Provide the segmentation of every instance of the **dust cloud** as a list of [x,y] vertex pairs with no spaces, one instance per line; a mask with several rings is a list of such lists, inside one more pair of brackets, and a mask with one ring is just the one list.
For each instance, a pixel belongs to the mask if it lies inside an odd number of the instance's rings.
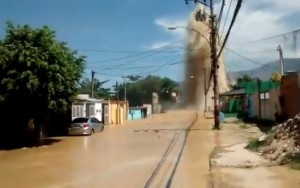
[[[191,15],[187,27],[189,28],[187,38],[187,46],[185,68],[185,90],[184,96],[187,106],[199,110],[205,110],[205,102],[204,86],[208,87],[210,85],[207,95],[207,106],[209,110],[213,110],[213,83],[208,84],[210,75],[211,66],[210,53],[211,49],[209,44],[210,36],[209,19],[208,10],[201,6],[199,6]],[[219,60],[219,91],[223,92],[228,90],[228,86],[227,81],[226,72],[222,55]],[[206,13],[206,17],[205,21],[201,22],[196,20],[196,13],[200,10]],[[201,33],[202,35],[198,34],[195,30]],[[218,42],[218,49],[220,48],[219,41]]]

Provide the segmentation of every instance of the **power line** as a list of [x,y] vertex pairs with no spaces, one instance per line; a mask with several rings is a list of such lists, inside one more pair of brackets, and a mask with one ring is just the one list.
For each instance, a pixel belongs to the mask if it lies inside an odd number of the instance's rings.
[[156,55],[163,52],[165,50],[162,50],[162,51],[154,53],[149,54],[145,56],[131,60],[123,63],[108,67],[111,68],[118,67],[126,65],[130,63],[135,62],[142,59]]
[[225,46],[230,34],[232,28],[234,24],[240,9],[242,5],[243,0],[238,0],[234,13],[233,18],[231,22],[230,26],[226,35],[223,43],[219,53],[217,56],[217,60],[219,58]]
[[300,28],[286,33],[276,35],[264,38],[263,38],[256,40],[247,41],[239,43],[237,44],[249,43],[258,42],[272,39],[276,38],[283,37],[286,35],[292,34],[300,32]]
[[[150,61],[154,62],[158,62],[158,61],[172,57],[174,57],[174,54],[166,56],[165,56],[153,59],[153,60]],[[104,68],[101,69],[105,70],[108,70],[117,68],[119,67],[108,67]],[[92,65],[88,64],[88,67],[95,67],[95,65]]]
[[234,54],[239,57],[248,61],[249,62],[259,65],[263,66],[261,67],[264,68],[268,66],[271,67],[270,65],[257,61],[244,56],[240,54],[239,54],[231,49],[227,48],[225,49],[227,50],[233,54]]
[[[77,51],[88,52],[103,53],[126,53],[133,54],[131,53],[135,54],[139,53],[152,52],[156,52],[159,50],[155,50],[141,51],[137,51],[131,50],[133,51],[129,50],[128,51],[126,50],[104,50],[88,49],[76,49]],[[167,53],[174,53],[179,51],[177,50],[172,50],[168,51],[164,51]]]
[[225,5],[225,0],[222,0],[222,3],[219,15],[217,23],[217,27],[219,28],[219,26],[220,26],[223,13],[223,12]]
[[233,0],[230,0],[230,2],[226,17],[225,19],[223,28],[220,36],[222,37],[220,38],[222,38],[224,31],[227,21],[231,7],[232,3]]
[[[128,67],[119,67],[122,68],[118,70],[123,70],[138,69],[154,68],[160,67],[158,68],[159,70],[166,66],[170,66],[180,64],[181,62],[182,61],[178,62],[173,63],[175,62],[171,62],[177,58],[175,57],[179,57],[177,56],[179,55],[175,56],[171,59],[168,62],[161,65],[152,65],[144,66]],[[116,70],[114,69],[93,69],[96,70],[102,71],[107,70],[105,71],[110,70]],[[151,70],[150,72],[152,72]]]
[[[104,60],[91,62],[87,62],[90,64],[99,63],[104,63],[108,62],[121,60],[128,59],[134,57],[136,57],[144,55],[150,53],[152,54],[153,52],[153,54],[162,52],[163,51],[167,51],[165,50],[155,50],[157,51],[149,50],[151,51],[146,51],[134,54],[134,55],[125,56],[117,58],[106,59]],[[166,46],[164,46],[156,49],[161,49],[171,47],[174,45],[168,45]]]
[[182,61],[178,61],[178,62],[167,64],[163,65],[159,68],[154,70],[141,73],[135,75],[139,75],[150,74],[156,72],[163,69],[165,67],[171,66],[179,64],[182,64]]

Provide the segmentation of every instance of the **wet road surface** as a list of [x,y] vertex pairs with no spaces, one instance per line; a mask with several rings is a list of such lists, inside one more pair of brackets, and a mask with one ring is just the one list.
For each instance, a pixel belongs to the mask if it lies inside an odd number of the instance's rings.
[[207,187],[209,183],[209,167],[208,160],[209,154],[213,147],[213,142],[206,139],[212,131],[206,131],[209,127],[207,120],[200,118],[196,121],[196,112],[179,111],[160,115],[141,121],[130,122],[122,126],[113,126],[107,127],[103,133],[96,134],[92,136],[78,137],[70,137],[54,138],[58,140],[51,145],[42,147],[27,149],[23,149],[5,152],[0,155],[0,187],[13,187],[32,188],[36,187],[51,188],[108,187],[135,187],[139,188],[144,187]]
[[[165,114],[156,115],[145,120],[129,122],[121,126],[107,126],[104,132],[91,136],[54,138],[54,142],[50,145],[36,148],[22,149],[10,151],[0,151],[0,188],[80,188],[84,187],[93,188],[103,187],[108,188],[126,187],[131,188],[195,188],[213,188],[256,187],[259,181],[259,187],[274,188],[300,187],[299,171],[293,171],[284,167],[270,167],[258,166],[254,168],[239,168],[238,166],[248,160],[262,163],[266,163],[251,152],[250,154],[237,144],[247,142],[248,137],[258,135],[257,131],[249,130],[242,130],[237,126],[224,125],[221,131],[211,131],[212,119],[206,120],[201,113],[185,111],[178,111]],[[213,164],[210,159],[217,147],[228,147],[221,153],[222,157],[217,159],[221,165]]]

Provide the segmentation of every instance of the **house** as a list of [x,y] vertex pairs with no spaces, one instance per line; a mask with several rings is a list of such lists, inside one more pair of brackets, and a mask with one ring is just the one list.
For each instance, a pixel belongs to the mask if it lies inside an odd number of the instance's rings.
[[72,104],[72,119],[76,118],[77,117],[95,117],[100,121],[102,122],[103,121],[102,116],[103,118],[102,105],[103,100],[100,99],[90,98],[89,95],[85,94],[79,94],[75,99]]
[[248,110],[244,107],[246,107],[247,101],[247,96],[246,92],[244,88],[242,88],[240,89],[232,90],[227,92],[221,93],[220,96],[220,110],[227,116],[237,116],[237,113],[245,112]]
[[297,114],[300,112],[300,75],[299,73],[294,71],[290,71],[285,73],[281,80],[280,89],[281,98],[280,99],[282,107],[282,112],[286,117],[287,118],[292,118]]
[[102,100],[104,112],[104,124],[112,124],[121,125],[126,121],[128,120],[128,114],[127,116],[129,109],[129,105],[128,101],[109,100],[104,100],[103,102]]
[[280,113],[279,90],[279,83],[270,81],[249,81],[251,82],[246,82],[240,85],[243,88],[223,93],[219,94],[223,99],[221,107],[221,111],[225,113],[235,113],[239,112],[247,114],[248,117],[256,117],[260,119],[270,120],[275,121],[275,113]]

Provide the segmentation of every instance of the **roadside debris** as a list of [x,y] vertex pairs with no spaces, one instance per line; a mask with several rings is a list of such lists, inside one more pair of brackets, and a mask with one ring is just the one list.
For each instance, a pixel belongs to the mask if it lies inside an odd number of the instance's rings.
[[292,119],[290,119],[284,123],[279,125],[275,127],[270,131],[266,134],[258,138],[251,140],[246,148],[256,151],[260,154],[268,159],[273,161],[280,165],[286,164],[290,164],[292,168],[300,168],[300,113]]

